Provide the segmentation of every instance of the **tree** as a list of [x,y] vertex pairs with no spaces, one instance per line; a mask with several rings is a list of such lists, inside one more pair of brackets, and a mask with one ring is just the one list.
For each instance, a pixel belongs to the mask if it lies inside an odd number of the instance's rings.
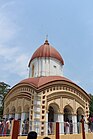
[[91,98],[89,107],[90,113],[91,114],[93,114],[93,95],[90,94],[90,98]]
[[11,87],[7,84],[3,82],[0,82],[0,118],[2,118],[4,105],[4,100],[5,96],[9,90],[9,87]]

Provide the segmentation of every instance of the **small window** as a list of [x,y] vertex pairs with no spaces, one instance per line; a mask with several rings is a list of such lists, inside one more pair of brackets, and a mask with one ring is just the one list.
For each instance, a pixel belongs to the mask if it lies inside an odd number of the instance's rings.
[[55,68],[56,68],[55,64],[54,67]]
[[46,101],[41,102],[44,104],[45,102]]
[[42,127],[42,131],[44,128],[45,127]]
[[45,95],[44,94],[43,99],[45,99]]
[[34,63],[32,66],[32,77],[34,77]]
[[44,119],[44,116],[42,116],[42,119]]
[[46,108],[44,107],[46,106],[42,106],[42,109]]
[[45,91],[43,91],[43,94],[45,94]]
[[42,110],[42,114],[44,114],[44,112],[46,111]]

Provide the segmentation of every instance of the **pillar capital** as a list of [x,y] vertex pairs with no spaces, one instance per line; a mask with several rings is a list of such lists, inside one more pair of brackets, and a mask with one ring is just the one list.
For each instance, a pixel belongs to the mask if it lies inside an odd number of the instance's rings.
[[75,113],[73,113],[73,116],[77,116],[77,114]]
[[59,111],[58,114],[60,114],[64,115],[65,114],[61,111]]

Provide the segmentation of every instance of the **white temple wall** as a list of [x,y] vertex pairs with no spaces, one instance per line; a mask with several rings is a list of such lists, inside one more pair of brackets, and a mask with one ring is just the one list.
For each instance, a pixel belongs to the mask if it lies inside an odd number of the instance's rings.
[[[38,58],[37,60],[37,58],[33,60],[30,65],[29,72],[29,77],[34,77],[47,76],[51,76],[55,75],[59,76],[63,75],[63,67],[61,63],[57,60],[53,58]],[[34,71],[32,71],[33,69],[32,68],[34,64]],[[34,75],[31,74],[34,73]]]

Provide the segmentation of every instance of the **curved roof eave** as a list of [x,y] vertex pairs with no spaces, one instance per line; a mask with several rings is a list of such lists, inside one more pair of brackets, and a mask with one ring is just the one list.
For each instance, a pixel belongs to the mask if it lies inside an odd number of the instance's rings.
[[[28,78],[23,80],[14,86],[13,86],[9,92],[14,91],[12,90],[17,88],[15,87],[23,86],[24,85],[28,85],[32,87],[34,89],[39,91],[40,90],[44,88],[45,87],[47,87],[51,84],[49,83],[55,84],[55,83],[63,81],[63,82],[72,84],[76,86],[78,88],[84,92],[84,93],[88,98],[90,101],[90,97],[86,92],[86,91],[76,84],[70,80],[64,77],[58,76],[49,76],[45,77],[41,77],[33,78]],[[7,93],[6,97],[8,95]]]

